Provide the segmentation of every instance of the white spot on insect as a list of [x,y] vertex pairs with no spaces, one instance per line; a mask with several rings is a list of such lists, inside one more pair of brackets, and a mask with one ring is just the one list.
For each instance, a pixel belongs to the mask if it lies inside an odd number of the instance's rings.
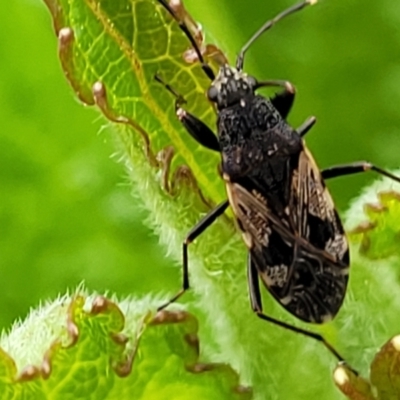
[[222,90],[222,87],[227,85],[226,84],[233,79],[235,81],[246,81],[246,80],[248,76],[247,74],[241,71],[239,71],[235,68],[227,65],[223,65],[220,69],[218,74],[213,84],[219,91]]
[[240,102],[241,107],[244,108],[246,105],[246,103],[244,99],[241,99]]
[[267,227],[266,230],[267,232],[262,236],[261,240],[260,240],[263,246],[267,247],[269,244],[270,231],[271,232]]
[[267,155],[270,156],[274,154],[277,150],[278,149],[277,144],[274,144],[273,147],[267,150]]
[[284,305],[288,305],[292,300],[292,296],[290,295],[287,296],[280,299],[280,303]]
[[247,76],[247,74],[241,71],[239,71],[235,68],[231,68],[231,72],[232,71],[234,75],[234,79],[237,81],[241,80],[245,80],[245,79]]
[[245,231],[242,235],[243,240],[248,248],[249,249],[251,249],[253,246],[253,242],[252,238],[250,234],[246,232]]
[[[287,284],[288,267],[282,263],[281,265],[277,265],[267,268],[264,277],[268,285],[268,286],[283,287]],[[291,302],[293,298],[292,294],[289,294],[283,298],[279,300],[283,305],[287,305]]]
[[290,215],[290,208],[288,207],[287,206],[284,210],[285,214]]
[[347,241],[344,235],[338,234],[333,237],[327,241],[325,245],[325,249],[324,250],[334,256],[338,256],[339,258],[343,258],[344,255],[348,249],[348,246]]
[[230,182],[230,178],[228,174],[224,173],[223,174],[222,176],[223,178],[226,182]]
[[179,120],[182,120],[186,115],[186,111],[184,109],[180,108],[178,108],[176,112],[176,114]]
[[340,273],[341,273],[342,276],[346,276],[349,275],[349,267],[341,269]]

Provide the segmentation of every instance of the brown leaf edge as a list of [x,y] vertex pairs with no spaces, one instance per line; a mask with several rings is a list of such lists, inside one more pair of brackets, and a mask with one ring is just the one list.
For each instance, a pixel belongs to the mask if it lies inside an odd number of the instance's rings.
[[345,365],[338,365],[334,372],[334,380],[339,389],[351,400],[394,400],[400,398],[400,334],[386,342],[376,354],[370,366],[370,376],[369,380],[357,375]]
[[[3,374],[2,379],[3,384],[20,384],[26,382],[32,382],[42,379],[50,379],[53,360],[62,352],[71,348],[79,343],[80,335],[80,328],[77,319],[94,318],[101,318],[105,316],[113,315],[113,331],[109,333],[111,339],[115,344],[118,350],[118,358],[110,357],[110,364],[115,373],[121,377],[126,377],[131,374],[136,354],[140,344],[140,339],[146,330],[155,328],[160,325],[184,323],[192,320],[197,331],[197,321],[193,315],[185,311],[173,311],[163,310],[154,315],[146,313],[142,318],[135,333],[133,348],[127,351],[126,346],[130,340],[122,331],[125,325],[125,318],[123,313],[116,303],[102,296],[98,296],[93,300],[90,311],[84,311],[86,300],[84,296],[78,295],[72,299],[67,311],[66,329],[67,333],[67,341],[59,339],[54,341],[44,355],[41,365],[28,365],[18,374],[15,361],[0,347],[0,370]],[[229,370],[234,376],[235,383],[232,387],[232,393],[244,395],[244,399],[252,399],[252,390],[239,384],[239,376],[227,364],[219,363],[204,363],[198,362],[199,354],[199,339],[196,331],[185,335],[184,339],[188,346],[194,349],[196,361],[188,363],[184,366],[187,371],[194,374],[217,370],[224,371]]]
[[333,378],[336,385],[340,390],[344,394],[351,400],[376,400],[373,394],[371,386],[369,382],[361,376],[357,375],[349,368],[344,364],[339,364],[336,368],[333,374]]

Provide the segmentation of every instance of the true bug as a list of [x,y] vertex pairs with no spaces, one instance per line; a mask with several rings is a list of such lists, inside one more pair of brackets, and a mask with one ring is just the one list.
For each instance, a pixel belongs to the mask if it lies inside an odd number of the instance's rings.
[[[340,220],[324,181],[331,178],[372,170],[400,183],[400,178],[366,161],[336,166],[320,171],[302,139],[317,120],[312,117],[296,130],[285,121],[295,98],[295,87],[288,81],[273,80],[261,81],[243,72],[244,56],[254,41],[281,19],[317,1],[306,0],[287,9],[263,25],[242,48],[237,58],[235,68],[227,64],[221,66],[217,76],[205,61],[198,45],[184,21],[180,20],[166,0],[157,0],[177,22],[189,40],[205,73],[212,82],[207,93],[208,99],[217,106],[217,136],[200,120],[183,109],[184,98],[158,76],[155,77],[176,97],[175,106],[176,114],[190,135],[206,148],[221,153],[221,169],[227,192],[228,199],[209,212],[189,233],[183,243],[183,280],[182,289],[160,309],[177,300],[189,287],[188,264],[188,245],[194,240],[231,206],[239,229],[249,251],[248,262],[248,278],[251,306],[254,312],[262,319],[322,342],[339,361],[343,361],[342,357],[322,336],[275,319],[263,313],[259,285],[259,277],[273,297],[288,311],[303,321],[317,323],[323,323],[333,318],[341,307],[347,287],[349,268],[349,246]],[[284,89],[272,98],[267,98],[255,93],[261,87],[279,87]]]

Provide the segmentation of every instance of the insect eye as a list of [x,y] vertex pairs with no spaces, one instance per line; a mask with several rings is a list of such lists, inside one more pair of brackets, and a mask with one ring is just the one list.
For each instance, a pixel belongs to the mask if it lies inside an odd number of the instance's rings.
[[212,86],[208,89],[207,96],[209,100],[215,102],[217,100],[218,94],[218,89],[213,86]]

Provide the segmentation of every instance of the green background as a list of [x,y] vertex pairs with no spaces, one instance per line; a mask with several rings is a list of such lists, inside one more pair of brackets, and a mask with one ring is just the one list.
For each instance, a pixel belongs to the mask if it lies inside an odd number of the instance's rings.
[[[179,269],[168,259],[145,224],[146,212],[141,209],[140,192],[133,197],[123,167],[112,155],[115,150],[109,134],[101,128],[104,122],[97,111],[79,104],[64,77],[57,56],[57,43],[46,6],[38,0],[0,1],[0,305],[0,327],[8,329],[14,320],[24,317],[31,307],[85,281],[88,288],[102,292],[108,290],[122,295],[172,291],[179,287]],[[255,44],[247,54],[245,69],[260,79],[290,79],[299,91],[289,121],[297,127],[310,115],[317,115],[318,123],[308,135],[307,142],[321,167],[350,161],[366,159],[388,168],[400,167],[400,5],[392,1],[326,0],[280,24]],[[232,61],[240,47],[265,20],[292,3],[288,1],[189,0],[184,3],[205,29],[209,38],[227,52]],[[367,175],[336,180],[328,185],[341,212],[362,186],[374,177]]]

